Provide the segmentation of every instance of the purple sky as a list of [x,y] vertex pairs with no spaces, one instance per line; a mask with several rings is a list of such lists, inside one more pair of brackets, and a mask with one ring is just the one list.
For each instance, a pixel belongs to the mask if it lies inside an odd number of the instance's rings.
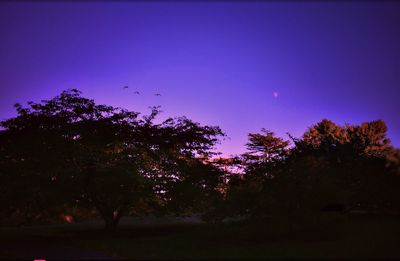
[[[189,3],[175,2],[160,3],[126,2],[67,2],[54,4],[46,2],[0,3],[0,120],[15,115],[13,104],[17,102],[35,101],[50,98],[69,88],[78,88],[87,96],[99,102],[147,113],[150,105],[162,105],[163,117],[184,115],[203,124],[219,125],[230,138],[219,147],[224,154],[243,153],[248,132],[258,132],[263,126],[286,138],[286,131],[298,137],[312,124],[324,118],[328,118],[340,124],[349,123],[355,124],[380,118],[386,121],[393,144],[400,147],[399,95],[400,91],[400,3],[391,2],[339,3],[299,2],[221,2],[217,3],[193,2]],[[131,86],[126,90],[121,89],[125,85]],[[132,94],[136,89],[141,95]],[[158,91],[162,96],[154,96]]]

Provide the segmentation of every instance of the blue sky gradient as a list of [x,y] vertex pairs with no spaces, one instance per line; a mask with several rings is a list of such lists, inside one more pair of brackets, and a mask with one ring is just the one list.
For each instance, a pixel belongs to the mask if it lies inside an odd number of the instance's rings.
[[[0,3],[0,95],[0,120],[15,115],[13,103],[50,98],[69,88],[78,88],[87,96],[99,102],[147,113],[148,106],[162,105],[163,117],[184,115],[203,124],[219,125],[229,137],[219,148],[226,155],[244,152],[248,132],[257,132],[264,127],[286,138],[286,131],[298,137],[312,124],[326,117],[340,124],[348,123],[355,124],[376,119],[385,119],[389,129],[389,136],[395,146],[400,147],[399,94],[400,90],[400,3],[392,2],[335,3],[327,2],[208,2],[149,2],[82,2],[53,2]],[[137,90],[141,95],[133,94]]]

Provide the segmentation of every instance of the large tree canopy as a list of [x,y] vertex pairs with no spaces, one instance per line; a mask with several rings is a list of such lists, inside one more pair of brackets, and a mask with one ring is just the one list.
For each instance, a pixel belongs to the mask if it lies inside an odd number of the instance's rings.
[[[0,143],[0,163],[1,193],[14,200],[4,203],[3,217],[18,213],[31,219],[40,218],[48,212],[61,211],[62,206],[77,204],[81,206],[94,207],[103,218],[108,228],[114,228],[122,215],[146,211],[157,206],[163,206],[174,198],[167,194],[180,182],[184,182],[199,173],[188,170],[187,166],[200,155],[212,156],[212,147],[218,142],[218,137],[224,135],[218,127],[202,126],[186,118],[170,118],[158,124],[153,122],[159,112],[158,108],[153,108],[151,114],[143,117],[137,113],[109,106],[96,104],[93,100],[82,97],[78,90],[74,89],[63,92],[51,100],[45,100],[40,103],[29,102],[29,107],[25,108],[19,104],[15,105],[19,116],[1,122]],[[198,181],[189,185],[201,189],[213,190],[213,183],[205,187]],[[201,178],[193,178],[207,180],[209,176],[201,174]],[[210,179],[216,179],[211,174]]]

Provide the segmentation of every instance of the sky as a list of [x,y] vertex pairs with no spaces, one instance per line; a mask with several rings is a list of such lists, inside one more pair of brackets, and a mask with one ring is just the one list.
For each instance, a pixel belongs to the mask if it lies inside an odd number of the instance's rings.
[[287,132],[298,138],[311,125],[325,118],[340,124],[357,124],[382,118],[388,124],[388,135],[395,147],[400,147],[399,95],[400,91],[400,3],[386,1],[382,3],[370,1],[353,3],[349,2],[284,1],[186,2],[90,2],[80,1],[55,3],[34,1],[20,3],[4,2],[0,4],[0,120],[16,115],[13,104],[52,98],[63,90],[74,88],[80,89],[85,97],[93,98],[96,102],[121,107],[146,114],[150,112],[149,106],[161,105],[161,119],[170,116],[185,116],[201,124],[218,125],[228,136],[218,148],[225,156],[244,152],[248,134],[266,128],[285,138]]

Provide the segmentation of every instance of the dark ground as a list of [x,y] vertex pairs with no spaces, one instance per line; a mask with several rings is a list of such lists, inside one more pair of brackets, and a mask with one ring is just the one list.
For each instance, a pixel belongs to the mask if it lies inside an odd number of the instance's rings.
[[95,222],[67,225],[42,226],[18,228],[0,228],[0,256],[3,260],[18,259],[31,259],[37,258],[70,260],[77,259],[190,259],[274,259],[278,258],[293,259],[368,259],[400,258],[400,219],[395,217],[383,217],[363,215],[325,214],[321,216],[308,218],[301,222],[292,222],[288,220],[280,219],[251,223],[242,222],[217,225],[204,224],[195,219],[182,220],[159,218],[125,219],[118,231],[112,233],[104,231],[100,222]]

